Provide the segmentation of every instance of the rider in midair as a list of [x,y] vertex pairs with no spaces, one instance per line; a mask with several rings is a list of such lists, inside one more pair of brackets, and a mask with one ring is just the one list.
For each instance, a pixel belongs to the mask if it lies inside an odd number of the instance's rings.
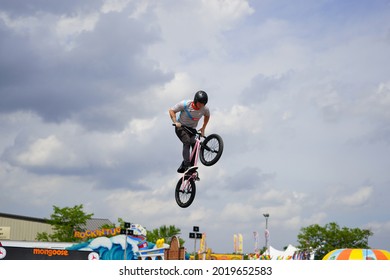
[[[195,142],[195,135],[193,135],[181,127],[185,126],[195,131],[198,125],[199,120],[204,117],[202,126],[199,131],[203,137],[205,134],[205,130],[210,118],[210,111],[207,105],[208,99],[208,94],[204,91],[200,90],[195,93],[193,100],[185,100],[178,103],[169,109],[169,115],[172,121],[175,126],[175,130],[176,134],[180,140],[183,144],[182,153],[183,161],[176,172],[183,173],[193,164],[190,161],[190,148]],[[177,116],[177,112],[179,115]]]

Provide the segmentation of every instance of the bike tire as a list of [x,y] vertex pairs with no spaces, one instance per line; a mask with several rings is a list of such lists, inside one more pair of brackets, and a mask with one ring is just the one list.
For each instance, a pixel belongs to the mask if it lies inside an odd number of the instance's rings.
[[175,196],[176,202],[180,207],[185,208],[189,207],[192,203],[194,200],[196,192],[196,186],[195,182],[193,178],[187,179],[184,180],[184,184],[186,184],[186,185],[183,190],[182,188],[183,178],[180,178],[176,186],[175,192]]
[[222,137],[217,134],[212,134],[208,136],[207,136],[203,142],[202,142],[200,150],[200,159],[203,165],[208,166],[214,165],[220,158],[223,152],[224,147],[224,143],[223,142]]

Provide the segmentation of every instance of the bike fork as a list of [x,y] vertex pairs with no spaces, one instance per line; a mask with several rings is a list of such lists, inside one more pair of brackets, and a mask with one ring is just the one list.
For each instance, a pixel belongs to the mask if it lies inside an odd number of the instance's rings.
[[200,180],[198,176],[198,172],[197,171],[198,167],[195,166],[190,168],[183,174],[182,179],[181,190],[183,191],[187,189],[190,184],[190,180],[198,181]]

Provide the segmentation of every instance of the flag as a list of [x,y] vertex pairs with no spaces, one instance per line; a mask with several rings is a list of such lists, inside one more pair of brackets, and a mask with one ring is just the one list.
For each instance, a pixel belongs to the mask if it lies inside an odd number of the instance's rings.
[[259,235],[257,231],[255,231],[254,233],[253,231],[254,237],[254,252],[257,253],[259,252],[258,244],[259,242]]
[[238,235],[238,249],[237,253],[239,254],[243,254],[243,237],[241,233],[239,234]]
[[237,234],[234,234],[233,238],[234,240],[234,252],[236,253],[238,249],[238,239]]
[[201,254],[205,252],[206,252],[206,233],[203,233],[202,236],[200,243],[199,253]]

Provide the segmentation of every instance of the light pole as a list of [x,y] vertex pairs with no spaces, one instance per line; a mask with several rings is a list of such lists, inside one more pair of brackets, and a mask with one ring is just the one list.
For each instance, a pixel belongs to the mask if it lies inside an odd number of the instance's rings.
[[268,226],[268,219],[270,215],[267,213],[263,214],[263,217],[264,215],[266,221],[265,232],[265,242],[266,252],[269,256],[270,251],[269,253],[268,242],[269,235]]
[[366,247],[365,245],[366,249],[366,261],[368,258],[368,248],[369,250],[368,241],[369,236],[367,233],[366,238]]

